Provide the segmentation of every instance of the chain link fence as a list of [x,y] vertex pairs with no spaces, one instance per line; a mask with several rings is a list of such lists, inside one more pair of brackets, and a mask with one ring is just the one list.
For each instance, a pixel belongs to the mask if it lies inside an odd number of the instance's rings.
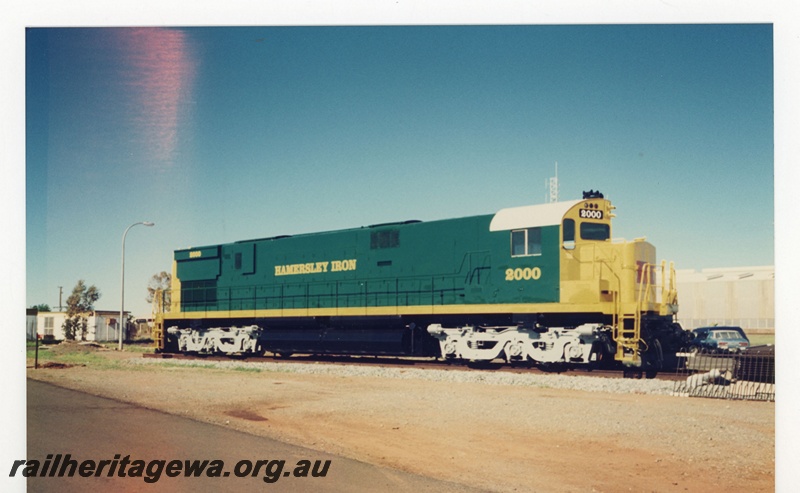
[[756,346],[739,353],[724,353],[695,349],[678,352],[677,379],[673,390],[674,394],[680,396],[746,400],[775,401],[775,367],[774,346]]

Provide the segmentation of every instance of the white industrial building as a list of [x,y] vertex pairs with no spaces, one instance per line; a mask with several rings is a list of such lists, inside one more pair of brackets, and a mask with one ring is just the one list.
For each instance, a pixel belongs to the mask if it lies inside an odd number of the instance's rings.
[[[119,325],[117,322],[119,318],[119,312],[95,310],[87,314],[87,328],[86,341],[115,341],[119,339]],[[35,330],[41,338],[60,340],[64,340],[65,336],[63,328],[63,324],[67,317],[67,312],[40,312],[36,315],[35,326]],[[126,312],[126,318],[130,314]],[[28,330],[30,333],[30,326]]]
[[774,266],[758,266],[760,267],[716,268],[697,270],[676,270],[676,277],[679,308],[678,319],[684,329],[693,329],[697,327],[715,325],[735,325],[741,327],[750,333],[774,333],[775,317]]

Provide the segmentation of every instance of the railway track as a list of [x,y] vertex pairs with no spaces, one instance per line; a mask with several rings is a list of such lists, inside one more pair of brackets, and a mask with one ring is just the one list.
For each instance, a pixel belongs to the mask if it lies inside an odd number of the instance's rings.
[[[283,363],[296,364],[365,365],[392,368],[400,368],[404,367],[424,370],[428,369],[435,370],[486,371],[525,374],[558,374],[568,376],[580,376],[600,378],[645,378],[644,372],[639,371],[624,372],[621,370],[555,367],[547,369],[531,366],[511,366],[501,361],[475,364],[454,363],[446,361],[423,358],[383,356],[341,356],[319,355],[295,355],[291,357],[269,356],[250,356],[234,357],[214,355],[189,355],[177,353],[144,353],[144,358],[214,361],[234,361],[259,363],[276,361]],[[674,381],[684,379],[686,375],[679,376],[674,371],[658,372],[654,378],[660,380]]]

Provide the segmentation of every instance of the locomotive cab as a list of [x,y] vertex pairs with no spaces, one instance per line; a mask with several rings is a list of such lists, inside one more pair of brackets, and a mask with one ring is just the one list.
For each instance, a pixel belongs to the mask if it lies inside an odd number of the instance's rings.
[[674,268],[670,264],[668,273],[664,262],[660,267],[661,285],[657,286],[656,248],[642,237],[631,241],[612,240],[611,221],[615,207],[598,192],[584,192],[584,198],[567,211],[562,220],[560,261],[561,271],[561,303],[580,314],[600,310],[603,322],[611,326],[616,349],[615,359],[627,364],[642,365],[642,353],[652,351],[658,367],[663,363],[661,333],[672,334],[671,320],[677,311],[677,299]]

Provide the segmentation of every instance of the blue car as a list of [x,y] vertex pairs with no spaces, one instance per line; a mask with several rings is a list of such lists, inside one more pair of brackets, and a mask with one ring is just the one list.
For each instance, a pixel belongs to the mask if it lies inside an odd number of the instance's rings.
[[714,326],[710,327],[703,327],[692,330],[694,336],[690,346],[690,351],[694,352],[698,352],[702,350],[710,352],[738,352],[746,350],[750,346],[750,342],[742,328],[735,326]]

